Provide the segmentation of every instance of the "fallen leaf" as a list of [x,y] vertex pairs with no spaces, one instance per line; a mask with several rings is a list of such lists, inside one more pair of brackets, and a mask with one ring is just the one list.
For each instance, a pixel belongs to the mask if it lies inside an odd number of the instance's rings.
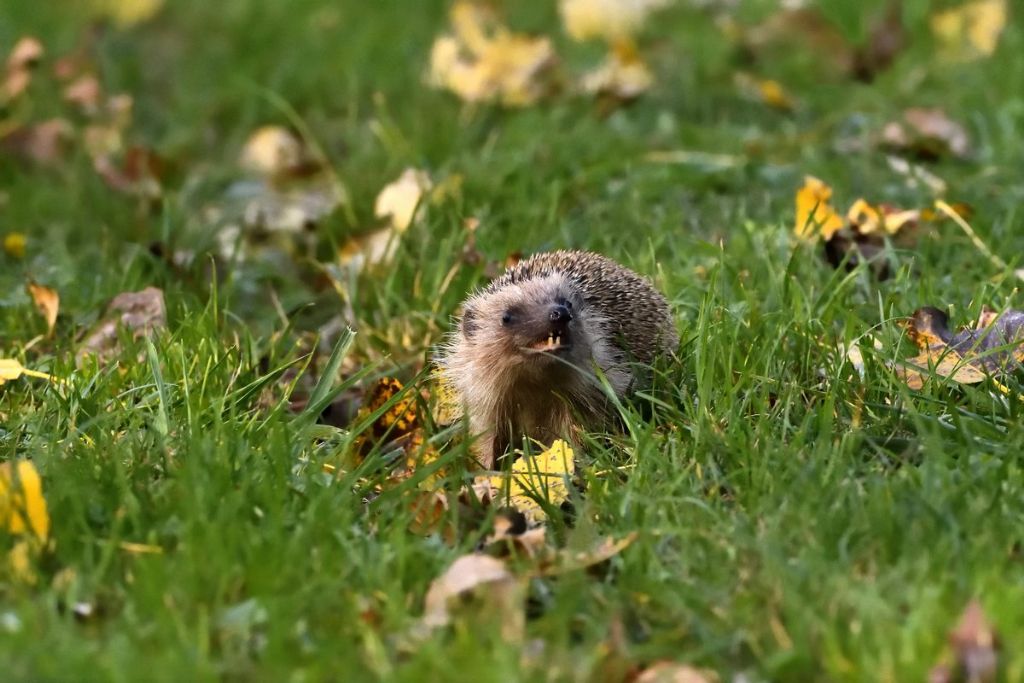
[[432,402],[432,417],[435,424],[441,426],[448,426],[453,424],[461,418],[463,412],[458,393],[453,385],[446,377],[443,368],[435,367],[431,374]]
[[357,271],[369,266],[378,265],[390,261],[396,252],[400,239],[399,235],[389,226],[351,237],[338,249],[338,261],[342,266]]
[[785,89],[778,81],[770,79],[760,79],[745,73],[736,73],[735,78],[736,84],[747,97],[763,103],[770,107],[784,111],[791,111],[795,106],[792,98]]
[[580,80],[580,88],[588,94],[611,97],[618,100],[627,101],[637,98],[649,89],[654,81],[653,74],[635,49],[630,44],[620,43],[611,50],[601,65],[583,75]]
[[960,681],[967,683],[991,683],[997,679],[999,665],[998,658],[999,641],[996,633],[986,617],[980,602],[975,599],[968,604],[961,616],[957,626],[949,633],[949,643],[954,661],[952,665],[942,663],[933,668],[929,675],[929,683],[953,683]]
[[906,324],[908,336],[920,347],[922,353],[896,366],[895,371],[914,389],[921,389],[930,372],[962,384],[973,384],[981,382],[993,375],[1016,370],[1024,359],[1024,312],[1008,310],[997,316],[985,315],[980,322],[989,323],[953,334],[948,327],[948,316],[939,309],[928,307],[917,310]]
[[44,166],[54,166],[63,159],[66,150],[73,137],[74,131],[70,123],[63,119],[56,118],[25,126],[17,127],[0,137],[0,148],[18,158]]
[[158,199],[162,193],[162,187],[160,181],[162,166],[160,159],[151,150],[137,146],[132,146],[125,151],[121,164],[115,164],[111,158],[105,156],[97,158],[94,162],[94,168],[107,185],[118,191],[152,200]]
[[41,43],[33,37],[27,36],[20,39],[15,45],[8,57],[5,64],[5,76],[0,88],[0,103],[12,100],[19,96],[28,88],[32,77],[31,70],[44,54],[44,49]]
[[19,39],[13,48],[6,61],[6,67],[8,71],[30,68],[34,66],[41,60],[45,53],[45,49],[39,40],[31,36],[26,36]]
[[852,75],[861,81],[870,82],[880,73],[890,67],[900,53],[906,48],[909,41],[907,30],[903,22],[902,0],[890,0],[885,9],[870,25],[865,43],[854,48],[852,63]]
[[433,86],[450,90],[466,102],[496,102],[508,106],[524,106],[536,103],[550,88],[550,75],[557,60],[550,40],[544,37],[531,37],[513,33],[498,23],[494,14],[481,6],[466,0],[461,0],[453,5],[450,16],[455,35],[444,35],[436,39],[431,52],[428,80]]
[[129,28],[152,18],[163,6],[165,0],[92,0],[92,8],[95,13],[109,19],[116,25],[122,28]]
[[63,95],[65,100],[76,105],[87,115],[93,115],[99,111],[103,93],[99,79],[93,74],[84,74],[68,85],[64,90]]
[[21,259],[25,258],[27,239],[23,232],[12,232],[5,235],[3,241],[3,248],[6,254],[12,258]]
[[557,507],[567,500],[570,494],[568,483],[574,475],[575,469],[573,449],[564,440],[558,439],[546,450],[535,456],[523,455],[513,463],[511,473],[491,475],[489,481],[492,487],[502,492],[507,504],[523,513],[531,524],[543,523],[547,516],[545,505]]
[[45,498],[42,493],[42,481],[33,463],[28,460],[20,460],[15,463],[9,462],[0,463],[0,527],[15,535],[28,534],[43,542],[47,540],[49,534],[50,522]]
[[432,182],[429,175],[424,171],[413,168],[407,168],[397,179],[384,187],[378,195],[375,202],[375,216],[380,219],[388,219],[392,228],[399,233],[403,232],[412,224],[424,194],[430,191],[432,187]]
[[776,12],[755,26],[745,27],[739,24],[729,15],[722,15],[718,23],[727,36],[736,41],[746,56],[761,61],[771,62],[779,53],[792,53],[795,47],[807,50],[817,57],[817,63],[840,75],[852,73],[855,62],[854,50],[844,34],[838,30],[834,24],[826,19],[818,8],[812,5],[793,3],[793,7]]
[[0,385],[18,379],[23,376],[45,379],[52,381],[57,381],[54,377],[48,374],[28,369],[23,367],[20,362],[14,359],[8,359],[0,358]]
[[286,175],[299,168],[304,164],[306,155],[303,144],[299,138],[289,130],[280,126],[268,125],[259,128],[251,134],[245,143],[239,156],[239,166],[252,173],[267,177]]
[[560,0],[559,9],[563,24],[568,35],[576,41],[582,41],[594,38],[600,38],[612,43],[631,38],[641,29],[651,13],[671,4],[672,0]]
[[902,120],[888,123],[882,130],[881,143],[887,147],[927,159],[935,159],[947,156],[958,158],[968,158],[972,153],[969,136],[965,128],[953,120],[940,108],[910,108],[903,113]]
[[804,184],[798,191],[796,195],[796,214],[795,233],[798,238],[808,241],[815,241],[819,236],[827,241],[845,225],[842,218],[829,203],[833,193],[832,188],[819,179],[812,176],[805,176]]
[[25,286],[37,309],[46,321],[47,325],[47,336],[52,335],[58,315],[60,301],[58,292],[54,289],[29,281]]
[[675,662],[667,661],[656,662],[640,672],[638,676],[634,679],[634,683],[715,683],[719,680],[718,676],[711,672]]
[[992,55],[995,51],[1007,22],[1008,9],[1006,0],[975,0],[953,8],[937,12],[931,16],[931,30],[940,44],[943,55],[952,61],[967,61]]
[[474,553],[457,558],[448,569],[432,583],[426,595],[423,624],[430,629],[446,626],[460,616],[498,623],[504,638],[512,643],[521,641],[525,626],[525,581],[513,575],[503,561],[484,554]]
[[119,353],[119,330],[124,329],[130,332],[134,338],[148,336],[166,327],[166,309],[162,290],[154,287],[149,287],[137,292],[125,292],[117,295],[109,304],[103,317],[85,337],[81,343],[76,359],[80,361],[86,356],[95,355],[102,361],[108,360]]

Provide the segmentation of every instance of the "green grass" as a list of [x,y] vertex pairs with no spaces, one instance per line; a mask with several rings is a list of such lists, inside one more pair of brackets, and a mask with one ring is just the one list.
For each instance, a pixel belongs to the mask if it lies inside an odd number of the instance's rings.
[[[957,325],[973,319],[983,306],[1021,308],[1017,279],[993,267],[950,222],[896,253],[900,266],[889,281],[831,269],[813,248],[793,248],[793,193],[807,172],[832,183],[840,210],[859,196],[909,207],[930,205],[933,195],[892,171],[878,150],[839,151],[835,143],[847,130],[874,129],[912,105],[939,105],[969,126],[975,158],[928,165],[949,184],[948,199],[971,204],[973,228],[1012,267],[1021,267],[1024,99],[1010,84],[1024,82],[1024,32],[1015,16],[993,58],[952,67],[935,59],[918,3],[908,3],[914,44],[871,85],[824,76],[800,50],[751,68],[787,84],[801,105],[789,115],[743,99],[731,80],[740,63],[706,14],[680,6],[650,25],[641,42],[659,79],[653,91],[632,106],[602,116],[591,100],[564,95],[526,110],[470,109],[421,82],[431,41],[446,25],[443,2],[173,2],[153,22],[95,34],[93,50],[105,86],[135,96],[134,140],[155,149],[171,166],[164,202],[150,210],[106,187],[80,153],[53,170],[31,168],[0,156],[0,232],[23,231],[30,241],[24,261],[0,255],[0,354],[69,379],[63,390],[25,379],[0,387],[0,459],[32,458],[42,474],[55,539],[34,586],[0,580],[0,655],[6,680],[601,680],[615,624],[623,625],[622,657],[633,665],[675,659],[756,681],[923,681],[968,599],[978,596],[1006,645],[1002,679],[1024,682],[1024,574],[1020,552],[1024,515],[1020,376],[1007,378],[1008,397],[986,384],[963,388],[940,383],[912,393],[884,365],[912,352],[895,320],[924,305],[951,306]],[[383,374],[414,378],[468,290],[485,281],[482,269],[461,264],[465,218],[480,218],[476,246],[489,258],[564,246],[598,250],[654,277],[672,301],[683,341],[679,363],[663,372],[652,422],[627,409],[632,432],[610,444],[596,438],[580,459],[585,489],[572,527],[556,522],[552,534],[571,547],[597,535],[640,535],[607,569],[532,580],[526,638],[544,643],[539,658],[504,640],[493,620],[459,622],[419,642],[411,640],[429,583],[488,531],[463,525],[453,544],[408,532],[411,513],[399,495],[371,496],[380,458],[338,479],[319,468],[350,446],[353,435],[313,427],[314,408],[301,414],[257,398],[293,365],[325,401]],[[353,195],[355,225],[339,214],[319,227],[316,257],[325,262],[350,233],[373,226],[373,197],[407,165],[464,178],[461,193],[408,232],[392,265],[362,273],[347,290],[356,337],[336,380],[325,368],[327,349],[307,368],[305,335],[347,308],[335,290],[314,287],[307,261],[286,273],[258,267],[221,270],[214,287],[203,257],[182,273],[151,253],[149,244],[204,250],[213,240],[198,218],[236,174],[233,160],[256,125],[293,123],[279,101],[297,112]],[[165,289],[170,329],[153,343],[126,341],[120,357],[106,365],[74,367],[77,339],[116,293],[150,285]],[[12,0],[0,7],[0,50],[32,32],[57,56],[81,45],[89,17],[59,4]],[[568,44],[548,3],[508,3],[514,25],[553,34],[571,69],[590,62],[597,52]],[[63,299],[56,337],[23,348],[45,329],[23,290],[26,275],[58,289]],[[872,332],[884,347],[868,359],[863,380],[837,361],[836,345]],[[648,152],[681,149],[737,156],[739,163],[723,168],[650,162]],[[56,88],[40,84],[23,116],[39,119],[65,111]],[[452,492],[467,475],[461,446],[445,453]],[[160,554],[126,551],[124,542],[157,546]],[[91,619],[73,616],[78,602],[96,607]],[[270,301],[273,291],[290,317],[286,324]],[[857,1],[834,12],[860,19]]]

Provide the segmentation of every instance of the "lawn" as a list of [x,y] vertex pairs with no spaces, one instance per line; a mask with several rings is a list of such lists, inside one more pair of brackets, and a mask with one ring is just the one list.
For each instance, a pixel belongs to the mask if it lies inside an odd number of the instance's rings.
[[[104,20],[94,4],[5,0],[0,6],[0,55],[34,35],[46,50],[27,91],[0,108],[0,237],[23,234],[25,245],[0,254],[0,354],[56,379],[25,377],[0,385],[0,461],[31,460],[40,475],[51,527],[26,576],[0,562],[0,678],[6,681],[628,680],[655,662],[669,660],[702,669],[708,681],[923,681],[934,666],[954,659],[948,635],[975,598],[1003,644],[997,681],[1024,682],[1024,486],[1024,382],[1019,371],[967,385],[936,377],[910,387],[892,365],[917,353],[901,321],[923,306],[939,307],[959,329],[988,309],[1020,308],[1024,221],[1024,29],[1015,6],[992,54],[958,61],[941,51],[928,17],[959,2],[902,2],[907,45],[867,82],[836,63],[837,46],[822,48],[793,28],[745,49],[726,25],[762,27],[780,12],[774,2],[675,3],[648,21],[635,40],[655,79],[649,90],[628,104],[575,91],[571,80],[603,59],[601,41],[575,42],[565,35],[555,1],[498,4],[513,31],[549,36],[560,58],[561,86],[525,107],[469,103],[424,81],[434,39],[450,28],[443,0],[291,0],[284,2],[167,0],[155,15],[136,23]],[[586,549],[602,538],[636,538],[608,561],[583,569],[537,573],[528,557],[507,560],[526,596],[510,608],[486,593],[442,628],[423,628],[427,588],[459,557],[477,551],[496,523],[495,509],[454,502],[474,474],[457,428],[424,427],[439,459],[407,480],[394,482],[395,451],[355,410],[375,379],[392,376],[426,395],[432,347],[442,341],[463,298],[514,254],[569,247],[599,251],[650,277],[672,303],[682,342],[645,400],[624,406],[625,435],[591,435],[579,450],[572,512],[553,511],[546,526],[550,548]],[[302,231],[224,238],[241,191],[255,187],[237,161],[254,132],[265,125],[293,129],[347,199]],[[869,264],[832,267],[818,244],[794,236],[794,197],[808,174],[827,182],[840,215],[858,198],[906,209],[932,208],[936,198],[970,207],[967,232],[951,220],[922,221],[910,238],[885,239],[886,278]],[[374,215],[375,197],[407,168],[424,169],[436,188],[389,258],[361,268],[341,262],[348,243],[385,222]],[[970,136],[965,154],[882,150],[874,135],[910,107],[939,107]],[[128,190],[98,171],[91,137],[112,129],[109,94],[131,95],[131,120],[115,132],[153,164],[160,188],[148,193],[128,168]],[[161,288],[167,325],[147,336],[121,329],[101,354],[81,353],[116,294]],[[854,46],[870,44],[869,27],[886,2],[824,2],[828,24]],[[19,129],[53,118],[68,125],[61,153],[40,161],[15,141]],[[69,54],[69,69],[98,77],[103,97],[68,103],[55,68]],[[420,529],[411,497],[429,485],[447,494],[451,505],[430,529]],[[61,311],[51,335],[26,290],[28,279],[58,291]],[[793,104],[782,108],[758,95],[765,78],[781,84]],[[22,539],[0,527],[0,560]],[[857,368],[842,351],[858,341],[865,360]]]

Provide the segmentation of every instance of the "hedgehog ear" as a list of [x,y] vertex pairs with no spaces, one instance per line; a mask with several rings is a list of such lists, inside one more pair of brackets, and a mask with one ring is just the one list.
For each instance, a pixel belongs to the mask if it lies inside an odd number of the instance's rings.
[[467,338],[469,338],[477,331],[479,324],[477,320],[476,311],[467,307],[463,312],[461,320],[461,327],[463,335]]

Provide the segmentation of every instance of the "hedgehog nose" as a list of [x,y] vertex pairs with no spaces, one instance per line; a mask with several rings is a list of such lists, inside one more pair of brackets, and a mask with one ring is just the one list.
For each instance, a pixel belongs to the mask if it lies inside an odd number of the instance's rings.
[[568,308],[565,305],[557,304],[552,306],[549,313],[549,320],[553,323],[567,323],[572,320],[572,316]]

